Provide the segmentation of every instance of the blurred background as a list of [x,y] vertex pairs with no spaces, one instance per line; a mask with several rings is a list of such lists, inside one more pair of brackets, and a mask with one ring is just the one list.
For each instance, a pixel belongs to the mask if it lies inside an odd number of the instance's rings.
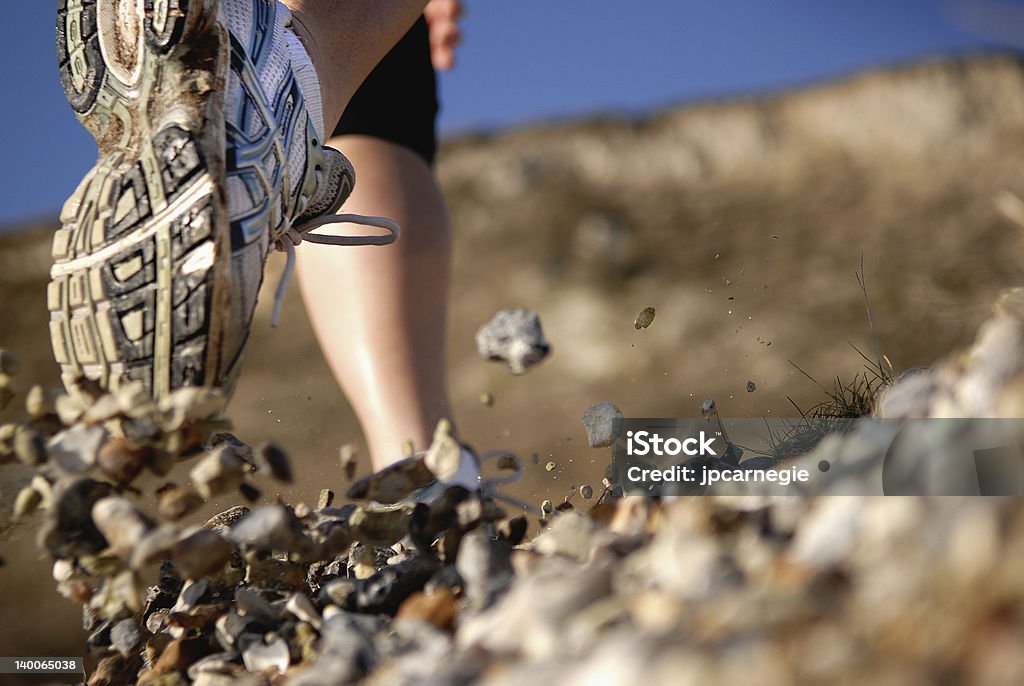
[[[754,0],[725,0],[713,3],[648,0],[631,4],[529,0],[512,3],[465,0],[464,42],[458,52],[458,67],[442,77],[443,105],[440,126],[444,134],[522,125],[533,121],[601,112],[633,113],[714,97],[742,95],[807,84],[871,67],[921,58],[1020,45],[1024,3],[1019,0],[873,0],[824,3],[802,0],[765,3]],[[4,201],[0,210],[0,226],[53,215],[95,159],[94,143],[67,107],[57,76],[52,2],[11,2],[6,4],[0,52],[5,61],[5,106],[0,113],[0,137],[7,162],[0,171]]]
[[[575,484],[599,483],[608,454],[588,448],[579,415],[593,402],[614,401],[627,416],[693,416],[706,396],[714,396],[724,417],[791,416],[823,399],[823,391],[791,366],[793,361],[826,386],[862,371],[876,344],[898,370],[930,364],[969,342],[1000,289],[1020,284],[1024,178],[1024,1],[864,0],[824,3],[807,0],[613,3],[468,0],[456,70],[442,76],[440,179],[450,202],[456,234],[450,353],[451,389],[461,431],[479,448],[508,447],[526,457],[528,475],[512,493],[532,501],[565,498]],[[6,90],[0,123],[5,163],[0,171],[0,346],[13,349],[24,361],[21,388],[59,383],[47,336],[45,297],[49,244],[60,205],[95,159],[93,143],[66,106],[56,73],[50,3],[11,2],[0,30]],[[300,476],[284,497],[314,503],[320,487],[345,488],[337,463],[338,446],[360,439],[359,429],[321,357],[294,287],[290,290],[281,328],[268,328],[270,297],[264,297],[231,416],[239,437],[253,444],[272,439],[292,454]],[[11,655],[79,654],[76,607],[53,593],[48,566],[24,524],[7,530],[0,541],[0,607],[6,617],[38,616],[44,619],[0,626],[0,653]],[[479,326],[504,307],[530,307],[539,313],[554,350],[551,358],[521,378],[477,357],[473,337]],[[23,474],[12,465],[0,469],[0,498],[10,501]],[[875,331],[872,336],[856,274],[862,263]],[[650,329],[634,330],[634,316],[649,305],[658,312]],[[0,416],[6,422],[22,412],[16,406]]]

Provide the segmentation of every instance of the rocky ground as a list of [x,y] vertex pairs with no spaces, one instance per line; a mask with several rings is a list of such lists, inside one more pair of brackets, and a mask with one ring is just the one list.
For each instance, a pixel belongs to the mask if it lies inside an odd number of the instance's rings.
[[[174,408],[151,408],[147,447],[117,442],[95,466],[57,458],[22,436],[22,452],[109,486],[40,487],[23,496],[22,507],[79,498],[73,521],[94,520],[90,535],[63,549],[60,521],[52,525],[48,554],[37,553],[32,532],[48,513],[5,532],[0,595],[9,615],[46,619],[3,626],[3,643],[19,654],[78,653],[90,634],[106,674],[147,672],[147,679],[221,681],[245,667],[286,667],[290,678],[312,680],[345,662],[348,676],[384,683],[421,678],[425,669],[445,683],[473,677],[511,683],[547,677],[575,680],[735,681],[755,672],[768,683],[832,683],[840,673],[889,683],[1013,683],[1021,680],[1018,572],[1022,517],[1015,500],[698,499],[622,506],[601,496],[607,452],[589,448],[579,415],[596,401],[611,400],[628,416],[692,416],[710,395],[724,416],[793,416],[788,396],[805,409],[822,399],[822,390],[792,369],[790,359],[824,382],[862,372],[864,362],[847,341],[872,351],[862,292],[853,276],[863,262],[877,339],[898,372],[946,358],[953,349],[1013,349],[1013,312],[979,329],[1004,288],[1020,283],[1024,68],[1011,56],[918,65],[775,97],[668,111],[650,117],[559,123],[453,141],[445,147],[439,169],[458,231],[451,365],[459,427],[474,444],[539,455],[510,493],[533,504],[570,502],[572,510],[527,516],[524,535],[516,513],[455,492],[435,508],[389,508],[359,500],[362,514],[341,502],[346,485],[336,455],[358,432],[319,355],[293,288],[279,335],[257,333],[231,414],[236,435],[255,446],[271,440],[292,457],[294,483],[265,477],[278,453],[235,445],[214,452],[236,469],[228,488],[169,530],[168,515],[192,503],[202,480],[189,471],[202,454],[158,477],[182,432]],[[20,394],[1,421],[23,420],[27,389],[57,385],[46,338],[44,293],[48,228],[4,237],[0,258],[0,340],[21,357]],[[909,416],[1020,410],[1013,361],[971,373],[972,352],[917,380],[898,407]],[[553,352],[538,368],[520,377],[479,359],[473,333],[499,309],[522,306],[539,311]],[[253,494],[260,535],[279,529],[285,539],[252,537],[223,523],[194,527]],[[140,500],[101,464],[142,450],[147,467],[132,481],[147,495],[172,480],[180,487]],[[119,526],[107,537],[96,517],[136,522],[131,535],[150,539],[152,558],[127,560]],[[77,441],[91,441],[138,409],[104,400]],[[9,512],[34,469],[21,463],[2,467],[1,497]],[[97,605],[87,633],[77,631],[77,605],[52,593],[51,571],[75,599]],[[223,564],[218,570],[187,567],[191,545]],[[354,550],[351,545],[378,516],[392,526]],[[40,437],[67,428],[46,411],[34,420]],[[337,490],[337,503],[317,502],[324,483]],[[635,328],[646,306],[658,313],[646,327]],[[851,449],[850,460],[875,459]]]
[[[343,506],[324,488],[315,507],[302,503],[236,505],[198,526],[180,524],[212,497],[224,495],[255,504],[268,483],[295,478],[287,454],[272,444],[253,449],[223,431],[223,398],[213,391],[185,389],[154,405],[137,386],[104,396],[84,383],[51,399],[36,386],[26,397],[27,422],[0,427],[0,461],[18,460],[36,473],[15,499],[15,519],[44,509],[38,540],[52,559],[57,592],[83,606],[90,685],[391,684],[676,683],[710,683],[829,684],[844,680],[900,684],[964,683],[1000,685],[1024,680],[1024,585],[1024,506],[1019,498],[862,497],[854,495],[753,496],[619,497],[609,481],[597,492],[587,483],[555,507],[547,500],[539,514],[457,486],[430,488],[457,471],[462,449],[442,421],[428,451],[351,483]],[[931,369],[880,389],[873,411],[887,417],[1019,416],[1024,400],[1024,288],[1006,294],[970,349]],[[794,461],[814,464],[827,457],[834,465],[824,494],[853,493],[888,456],[862,435],[833,436]],[[928,455],[900,448],[923,466],[941,464],[954,444],[929,442],[924,430],[917,434]],[[588,411],[591,443],[605,444],[616,437],[609,423],[594,420],[606,407]],[[179,462],[192,462],[188,486],[164,480]],[[18,367],[12,355],[0,351],[0,381],[10,382]],[[498,472],[519,470],[515,456],[497,455]]]

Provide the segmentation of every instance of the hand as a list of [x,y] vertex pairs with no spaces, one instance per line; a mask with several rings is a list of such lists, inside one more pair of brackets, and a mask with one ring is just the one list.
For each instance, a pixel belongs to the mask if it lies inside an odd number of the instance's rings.
[[464,12],[460,0],[429,0],[424,10],[424,15],[428,24],[431,58],[434,68],[443,71],[451,69],[455,62],[454,49],[461,41],[462,35],[457,22]]

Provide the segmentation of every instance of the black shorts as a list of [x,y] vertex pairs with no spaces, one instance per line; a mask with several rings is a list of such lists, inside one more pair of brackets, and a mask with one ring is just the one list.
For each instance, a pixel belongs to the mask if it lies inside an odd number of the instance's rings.
[[373,70],[354,95],[333,133],[334,136],[355,134],[372,136],[407,147],[432,164],[436,153],[436,117],[438,110],[436,75],[431,62],[428,29],[424,18],[420,17],[418,21]]

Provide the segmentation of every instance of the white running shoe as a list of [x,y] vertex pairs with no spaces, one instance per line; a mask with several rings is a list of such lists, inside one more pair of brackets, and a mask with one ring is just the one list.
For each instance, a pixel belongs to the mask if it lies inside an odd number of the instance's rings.
[[398,227],[388,219],[367,217],[364,223],[388,229],[389,235],[354,237],[324,236],[307,233],[321,225],[365,218],[331,216],[347,198],[354,183],[354,170],[342,154],[323,145],[325,134],[319,82],[307,52],[292,29],[290,11],[275,0],[59,0],[57,44],[62,84],[72,108],[97,142],[100,158],[64,206],[54,244],[48,299],[52,345],[68,386],[84,376],[109,389],[127,380],[141,380],[156,398],[187,384],[232,388],[251,323],[267,255],[272,247],[289,252],[285,281],[292,271],[294,246],[304,240],[336,244],[387,244],[397,239]]

